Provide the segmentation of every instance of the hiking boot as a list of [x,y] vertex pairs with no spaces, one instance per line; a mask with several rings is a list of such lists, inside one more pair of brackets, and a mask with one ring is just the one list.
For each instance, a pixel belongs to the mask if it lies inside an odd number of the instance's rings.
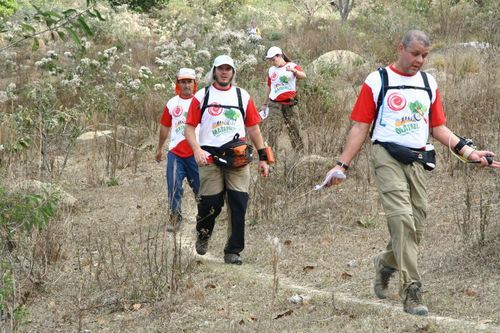
[[242,265],[242,260],[240,256],[240,255],[232,253],[226,253],[224,256],[224,262],[227,264],[231,264]]
[[406,292],[406,296],[404,302],[404,311],[410,314],[422,316],[428,315],[428,309],[423,303],[421,292],[421,286],[420,282],[416,282],[418,283],[413,283],[407,288]]
[[166,228],[168,232],[177,232],[181,228],[182,222],[182,215],[178,213],[171,213],[169,223]]
[[196,251],[199,255],[204,255],[207,253],[208,249],[208,239],[202,239],[198,237],[196,241],[195,247]]
[[388,296],[388,291],[389,281],[396,269],[385,266],[381,263],[380,254],[374,257],[375,274],[374,287],[374,291],[377,297],[381,299],[386,299]]

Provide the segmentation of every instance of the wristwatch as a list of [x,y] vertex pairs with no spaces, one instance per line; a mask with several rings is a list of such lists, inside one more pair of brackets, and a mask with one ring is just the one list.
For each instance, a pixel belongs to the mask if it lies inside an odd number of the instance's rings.
[[343,168],[347,171],[349,168],[350,167],[346,164],[342,162],[338,161],[336,161],[336,165],[337,165]]

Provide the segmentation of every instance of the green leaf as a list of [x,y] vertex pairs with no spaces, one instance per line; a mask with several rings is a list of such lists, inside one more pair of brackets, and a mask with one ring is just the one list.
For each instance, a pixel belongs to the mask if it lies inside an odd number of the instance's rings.
[[38,50],[40,45],[39,46],[39,42],[38,38],[34,37],[33,40],[32,47],[32,51],[34,51]]
[[70,27],[65,27],[65,28],[69,35],[78,46],[82,47],[82,45],[80,39],[74,30]]
[[62,19],[63,17],[64,16],[60,14],[60,13],[52,11],[47,11],[43,14],[55,17],[59,19]]
[[79,16],[77,20],[79,23],[80,27],[84,32],[87,36],[92,36],[94,35],[93,32],[87,24],[82,16]]
[[62,41],[66,41],[67,40],[66,35],[63,31],[61,31],[57,30],[57,33],[60,38]]
[[71,16],[72,15],[78,13],[75,9],[70,9],[66,10],[62,12],[65,17]]
[[95,10],[95,7],[93,11],[100,21],[106,21],[106,19],[102,17],[101,13],[96,9]]
[[24,31],[29,31],[27,32],[35,33],[36,31],[36,29],[32,26],[28,24],[24,23],[22,23],[21,26],[22,27]]

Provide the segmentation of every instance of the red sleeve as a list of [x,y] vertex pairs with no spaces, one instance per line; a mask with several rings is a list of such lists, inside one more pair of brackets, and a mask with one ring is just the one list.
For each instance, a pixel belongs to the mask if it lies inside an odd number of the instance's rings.
[[364,83],[359,94],[350,117],[351,120],[364,123],[371,123],[375,117],[376,107],[375,103],[373,99],[373,94],[371,88],[365,83]]
[[200,105],[199,101],[195,98],[193,98],[189,107],[187,116],[186,120],[186,124],[196,127],[200,122],[201,120],[201,112]]
[[270,87],[271,85],[271,80],[269,76],[267,78],[267,86]]
[[160,124],[167,127],[171,127],[172,125],[172,118],[167,106],[165,106],[160,120]]
[[254,103],[252,99],[250,97],[245,113],[245,125],[246,127],[250,127],[259,124],[261,121],[260,115],[259,115]]
[[434,103],[431,105],[430,110],[430,127],[432,128],[443,125],[446,123],[446,118],[444,112],[443,106],[441,101],[439,89],[436,89],[436,97]]

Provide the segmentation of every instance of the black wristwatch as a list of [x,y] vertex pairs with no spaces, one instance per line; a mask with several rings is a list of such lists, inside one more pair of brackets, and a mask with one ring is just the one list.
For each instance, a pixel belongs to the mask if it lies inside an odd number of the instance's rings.
[[458,155],[460,151],[464,146],[468,145],[467,144],[467,141],[463,138],[460,138],[460,141],[455,145],[454,150]]
[[336,165],[337,165],[343,168],[347,171],[349,168],[350,167],[346,164],[342,162],[338,161],[336,161]]
[[266,150],[265,148],[261,148],[263,149],[258,149],[259,161],[268,161]]

